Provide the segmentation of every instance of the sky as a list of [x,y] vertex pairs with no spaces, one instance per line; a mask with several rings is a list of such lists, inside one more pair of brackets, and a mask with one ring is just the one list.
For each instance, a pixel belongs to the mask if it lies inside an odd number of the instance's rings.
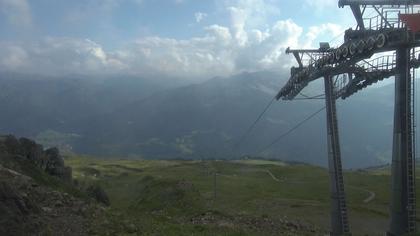
[[344,30],[354,25],[354,20],[349,8],[338,8],[337,0],[70,0],[0,0],[0,71],[59,76],[73,74],[105,76],[122,74],[144,76],[154,76],[159,75],[200,80],[220,76],[224,77],[239,73],[266,70],[279,71],[288,69],[293,63],[293,57],[284,53],[286,47],[297,48],[316,48],[321,40],[333,43],[342,39]]

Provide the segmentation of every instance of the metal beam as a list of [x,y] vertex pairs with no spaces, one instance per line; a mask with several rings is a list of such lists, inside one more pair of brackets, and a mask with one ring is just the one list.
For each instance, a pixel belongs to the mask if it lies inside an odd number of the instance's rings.
[[359,30],[364,30],[365,28],[364,22],[363,19],[363,14],[361,10],[359,5],[350,5],[351,9],[356,20],[357,24]]
[[395,75],[395,71],[393,70],[388,71],[384,70],[378,70],[378,71],[355,74],[355,76],[349,79],[349,83],[344,87],[336,91],[336,96],[338,100],[338,98],[345,99],[357,92],[363,89],[372,84],[390,77],[393,75]]
[[300,68],[304,67],[303,66],[302,59],[298,52],[293,52],[293,54],[295,58],[298,63]]
[[336,99],[334,95],[332,77],[329,76],[324,77],[327,124],[327,129],[328,157],[330,181],[331,207],[331,236],[340,236],[349,233],[349,227],[346,202],[345,197],[343,176],[342,172],[341,155],[339,141],[338,126],[336,108]]
[[305,54],[311,58],[313,59],[312,54],[314,54],[321,53],[320,49],[290,49],[290,47],[288,47],[285,52],[288,54],[292,53],[294,56],[300,68],[304,68],[302,67],[304,66],[302,61],[303,57]]
[[320,53],[320,50],[318,49],[293,49],[287,48],[286,50],[286,54],[292,53],[296,53],[294,52],[299,53]]
[[[382,52],[395,50],[402,47],[415,47],[420,46],[420,38],[413,39],[406,31],[405,29],[398,29],[400,28],[390,30],[385,33],[376,33],[366,37],[356,40],[352,40],[343,44],[338,48],[331,49],[327,52],[322,52],[318,51],[317,57],[307,65],[303,65],[300,70],[293,73],[287,83],[280,90],[276,97],[278,99],[291,100],[312,81],[323,77],[326,75],[334,76],[335,75],[347,73],[354,73],[358,72],[352,70],[356,69],[360,70],[362,68],[355,68],[355,64],[365,59],[370,58],[373,54]],[[350,54],[346,57],[334,62],[330,61],[331,56],[333,56],[342,48],[349,48],[353,44],[358,44],[363,41],[366,42],[370,37],[377,39],[382,35],[386,40],[384,45],[375,47],[370,50],[366,48],[362,53],[357,53],[351,56]],[[287,49],[286,53],[300,52],[310,51],[306,49],[300,50],[293,50]],[[417,66],[416,62],[410,65],[411,67]],[[308,55],[312,56],[316,55],[308,53]],[[310,49],[312,51],[316,51],[318,50]]]
[[375,6],[373,6],[374,9],[378,14],[384,22],[389,28],[393,28],[393,27],[389,22],[386,16],[384,16],[382,12],[380,12],[378,8]]
[[420,0],[339,0],[339,4],[338,2],[339,7],[341,7],[353,5],[420,5]]

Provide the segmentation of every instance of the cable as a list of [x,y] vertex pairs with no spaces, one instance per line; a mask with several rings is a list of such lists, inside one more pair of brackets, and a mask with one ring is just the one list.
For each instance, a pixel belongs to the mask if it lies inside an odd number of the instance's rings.
[[324,99],[325,94],[321,94],[313,96],[309,96],[300,92],[299,94],[304,98],[295,98],[292,100],[304,100],[319,99]]
[[299,94],[304,97],[307,98],[311,97],[307,95],[306,95],[301,92]]
[[272,146],[291,133],[302,125],[306,122],[310,120],[310,119],[314,117],[326,108],[327,107],[323,107],[303,120],[293,127],[286,132],[284,133],[268,145],[265,147],[261,149],[257,153],[257,154],[261,154],[267,150]]
[[337,39],[345,34],[346,30],[343,31],[339,34],[337,35],[328,42],[330,45],[333,41],[337,40]]
[[273,98],[268,104],[263,111],[262,111],[258,117],[247,130],[241,137],[240,139],[234,146],[235,149],[239,147],[241,143],[242,143],[252,130],[259,121],[268,110],[275,100],[276,98],[277,97],[273,97]]
[[326,98],[323,97],[314,97],[310,98],[295,98],[292,100],[322,100]]

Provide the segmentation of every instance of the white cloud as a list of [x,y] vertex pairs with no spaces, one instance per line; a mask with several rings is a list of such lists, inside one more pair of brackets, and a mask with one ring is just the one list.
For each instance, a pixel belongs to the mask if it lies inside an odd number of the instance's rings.
[[320,45],[314,45],[315,42],[316,44],[321,41],[327,42],[331,42],[331,46],[338,44],[339,44],[341,45],[343,37],[342,37],[345,30],[345,28],[340,25],[332,23],[325,23],[327,24],[322,24],[318,26],[314,26],[310,27],[307,33],[306,32],[307,43],[303,46],[307,48],[313,47],[317,47]]
[[197,12],[194,14],[196,22],[199,23],[203,20],[209,15],[205,14],[207,13]]
[[222,2],[222,8],[229,9],[236,9],[241,11],[241,15],[246,17],[244,24],[248,27],[251,28],[256,28],[261,27],[266,25],[269,20],[268,19],[272,16],[277,16],[280,14],[279,3],[282,0],[225,0],[219,2]]
[[0,58],[0,68],[8,69],[9,70],[13,70],[18,69],[25,65],[28,58],[26,51],[22,48],[18,46],[14,45],[0,44],[0,54],[2,55]]
[[222,44],[223,45],[228,45],[231,43],[232,37],[229,28],[217,25],[212,25],[205,28],[209,33],[210,33],[211,37],[215,37],[216,41]]
[[4,70],[15,70],[32,73],[47,74],[72,74],[76,73],[89,74],[117,73],[127,67],[121,62],[111,53],[107,53],[96,43],[90,40],[85,40],[69,38],[46,38],[38,42],[31,44],[23,44],[19,45],[13,44],[0,44],[0,68]]
[[142,38],[130,43],[115,51],[106,51],[97,43],[90,40],[85,40],[70,38],[47,38],[33,44],[25,44],[8,47],[7,53],[0,54],[0,68],[5,69],[12,69],[37,73],[64,74],[72,73],[91,74],[125,73],[130,74],[161,74],[187,78],[203,79],[215,76],[225,76],[244,71],[273,70],[280,70],[291,63],[290,58],[282,56],[286,46],[298,44],[299,37],[302,33],[302,29],[290,20],[276,22],[274,26],[265,32],[255,30],[248,32],[242,31],[243,36],[235,37],[237,29],[216,25],[206,27],[206,36],[184,40],[156,37],[150,37]]
[[113,52],[107,52],[98,44],[89,40],[84,40],[64,38],[49,38],[32,45],[12,46],[7,48],[7,53],[0,54],[0,68],[5,69],[38,73],[59,74],[109,74],[116,73],[139,74],[161,74],[187,78],[203,79],[215,76],[225,76],[245,71],[272,70],[282,70],[290,65],[291,58],[283,54],[285,48],[291,44],[296,46],[301,29],[291,21],[278,22],[268,33],[254,31],[249,34],[258,35],[251,38],[255,41],[248,41],[247,45],[240,45],[231,35],[228,28],[214,25],[207,28],[208,36],[186,40],[179,40],[154,37],[144,38]]
[[[260,7],[267,7],[274,1],[250,0],[238,0],[234,1],[226,0],[233,3],[227,5],[225,11],[230,17],[227,25],[211,25],[204,27],[205,34],[201,36],[183,40],[159,37],[143,37],[124,44],[111,51],[105,49],[99,43],[86,39],[49,37],[32,43],[18,43],[0,44],[0,70],[13,70],[46,74],[135,74],[139,75],[150,74],[158,74],[195,79],[205,79],[216,76],[227,76],[245,71],[274,70],[287,70],[293,63],[293,57],[284,53],[287,47],[293,47],[314,46],[316,42],[324,37],[338,34],[341,29],[337,24],[325,24],[311,27],[306,31],[290,19],[278,21],[271,25],[257,25],[254,16],[266,17]],[[110,4],[115,4],[121,0],[105,0]],[[198,17],[200,22],[204,16]],[[252,9],[252,3],[256,5]]]
[[15,25],[20,26],[30,26],[32,23],[31,11],[29,3],[25,0],[0,0],[0,13],[6,16],[9,21],[10,22]]

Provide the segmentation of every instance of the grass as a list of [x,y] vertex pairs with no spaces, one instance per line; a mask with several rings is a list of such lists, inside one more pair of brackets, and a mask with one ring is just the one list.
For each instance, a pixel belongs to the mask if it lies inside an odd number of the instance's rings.
[[[129,219],[145,235],[273,235],[268,231],[246,227],[236,227],[219,224],[192,224],[191,219],[207,212],[213,212],[216,218],[225,219],[246,219],[251,218],[256,221],[267,218],[274,221],[286,219],[316,228],[316,234],[303,231],[297,234],[315,235],[322,235],[328,231],[329,225],[329,179],[327,169],[300,164],[290,165],[282,162],[253,160],[241,161],[194,161],[106,160],[83,157],[73,157],[66,160],[66,164],[72,166],[75,178],[81,182],[95,182],[101,185],[109,195],[111,202],[110,214],[121,220]],[[352,235],[383,235],[388,226],[388,208],[390,184],[389,172],[384,169],[379,171],[350,171],[345,173],[346,192],[349,205],[349,213]],[[370,195],[370,191],[375,193],[375,198],[369,203],[362,202]],[[214,199],[214,175],[216,171],[216,199]],[[270,176],[268,170],[276,177],[277,181]]]

